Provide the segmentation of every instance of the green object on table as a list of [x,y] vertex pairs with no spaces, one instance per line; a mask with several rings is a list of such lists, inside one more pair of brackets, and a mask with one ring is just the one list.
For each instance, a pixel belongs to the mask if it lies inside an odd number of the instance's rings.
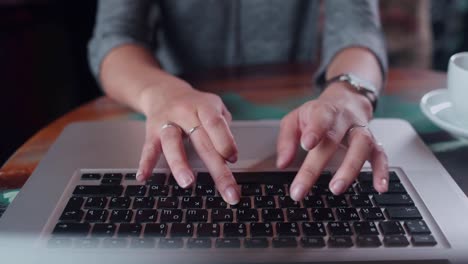
[[19,189],[12,189],[8,190],[0,191],[0,209],[2,205],[9,205],[13,200],[15,198],[19,191]]

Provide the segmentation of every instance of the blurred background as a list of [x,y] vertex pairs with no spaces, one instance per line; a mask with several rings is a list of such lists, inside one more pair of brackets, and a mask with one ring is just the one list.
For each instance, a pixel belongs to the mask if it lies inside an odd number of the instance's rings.
[[[52,0],[0,0],[0,166],[21,145],[38,130],[70,110],[100,95],[100,91],[88,68],[86,52],[87,43],[92,34],[96,8],[96,1],[88,0],[74,1]],[[468,24],[468,0],[381,0],[380,5],[382,22],[386,35],[391,67],[413,67],[446,71],[447,63],[451,54],[468,50]]]

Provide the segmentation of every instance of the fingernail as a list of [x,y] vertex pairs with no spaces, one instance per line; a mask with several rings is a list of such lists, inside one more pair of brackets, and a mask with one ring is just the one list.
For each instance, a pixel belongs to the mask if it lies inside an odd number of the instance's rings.
[[332,191],[334,195],[338,195],[342,193],[344,190],[345,186],[345,182],[342,180],[336,180],[331,187],[331,191]]
[[386,178],[382,178],[381,181],[381,185],[386,192],[388,188],[388,180]]
[[301,141],[301,146],[304,150],[308,151],[309,150],[315,146],[317,140],[316,136],[309,134],[308,134],[304,136]]
[[306,189],[302,185],[298,184],[292,187],[290,195],[293,200],[298,201],[302,200],[306,193]]
[[143,182],[143,176],[141,171],[139,169],[136,174],[136,180],[141,182],[142,180]]
[[180,187],[185,188],[189,186],[192,182],[193,180],[193,176],[191,172],[187,171],[183,171],[179,173],[178,182],[180,186]]
[[239,201],[239,196],[237,191],[233,186],[229,186],[231,187],[226,188],[224,194],[226,201],[227,202],[232,205],[234,205],[238,203]]
[[237,154],[236,154],[232,155],[232,156],[228,158],[228,161],[231,163],[235,163],[237,160],[238,159]]

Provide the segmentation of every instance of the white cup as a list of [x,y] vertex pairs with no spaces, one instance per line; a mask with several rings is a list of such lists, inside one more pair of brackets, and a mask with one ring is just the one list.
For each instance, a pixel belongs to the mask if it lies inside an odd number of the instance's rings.
[[449,97],[452,103],[455,113],[456,117],[460,122],[468,124],[468,52],[463,52],[452,55],[449,61],[448,70],[448,87]]

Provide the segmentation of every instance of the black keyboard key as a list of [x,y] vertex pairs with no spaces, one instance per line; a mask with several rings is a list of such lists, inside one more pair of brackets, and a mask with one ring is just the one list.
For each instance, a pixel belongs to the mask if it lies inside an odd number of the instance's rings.
[[85,198],[79,197],[71,197],[68,202],[66,206],[64,211],[80,210],[82,205],[83,205],[84,199]]
[[333,175],[332,174],[330,171],[323,171],[317,180],[317,183],[321,184],[328,185],[331,180]]
[[272,227],[270,223],[251,223],[250,226],[250,233],[252,237],[269,237],[273,236],[273,232]]
[[90,229],[90,224],[88,223],[57,223],[52,233],[54,235],[75,236],[86,236],[88,233]]
[[192,237],[194,228],[192,223],[173,223],[171,227],[170,234],[173,237]]
[[299,227],[297,223],[293,222],[283,223],[285,222],[280,222],[276,223],[276,230],[277,236],[286,237],[288,237],[299,236],[300,232],[299,231]]
[[99,243],[99,239],[93,238],[82,238],[80,239],[76,239],[75,242],[75,247],[78,248],[94,248],[98,247]]
[[114,223],[129,222],[131,221],[133,214],[132,210],[113,210],[110,217],[110,222]]
[[273,196],[255,196],[253,199],[255,208],[275,208],[276,206],[275,200]]
[[145,196],[147,191],[147,186],[143,185],[129,185],[126,187],[125,194],[127,196]]
[[237,238],[220,238],[216,239],[215,247],[217,248],[240,248],[240,240]]
[[356,209],[354,208],[337,208],[336,211],[337,218],[342,221],[359,221],[360,219],[359,215]]
[[374,235],[368,236],[370,235],[365,235],[367,236],[358,236],[356,239],[356,243],[358,247],[372,248],[379,247],[382,245],[382,244],[378,236]]
[[151,196],[160,196],[164,197],[168,196],[169,192],[169,188],[170,189],[168,185],[150,185],[148,194]]
[[414,205],[414,203],[408,194],[381,194],[379,195],[375,195],[373,196],[374,200],[378,206],[410,206]]
[[374,222],[355,222],[353,223],[354,229],[357,235],[366,236],[375,235],[379,235],[378,229]]
[[330,237],[328,241],[328,246],[331,248],[349,248],[353,246],[354,245],[352,240],[351,237],[345,236],[340,236],[338,237]]
[[214,182],[212,176],[207,172],[201,172],[197,173],[197,184],[206,185],[214,185]]
[[[202,208],[203,206],[203,201],[202,197],[193,197],[185,196],[187,197],[182,197],[181,202],[181,207],[184,208]],[[210,196],[209,198],[211,198]]]
[[309,208],[321,208],[325,207],[325,204],[321,196],[322,195],[314,195],[310,196],[306,196],[303,201],[304,207]]
[[65,209],[61,215],[59,219],[59,221],[64,222],[80,222],[84,214],[85,213],[81,210],[71,210]]
[[103,177],[103,179],[107,179],[118,180],[120,181],[121,179],[122,181],[123,175],[122,173],[105,173]]
[[220,228],[218,224],[206,223],[199,223],[197,229],[197,236],[200,237],[219,237],[220,233]]
[[181,222],[182,220],[183,213],[182,210],[178,209],[162,209],[161,212],[160,222],[164,223],[169,222]]
[[84,208],[87,209],[103,209],[106,207],[108,200],[108,198],[106,197],[90,197],[88,198],[87,199],[85,205],[84,203]]
[[293,248],[297,247],[297,242],[296,238],[292,237],[277,237],[279,238],[274,238],[272,239],[272,243],[274,248]]
[[282,208],[299,208],[300,206],[300,202],[295,201],[290,198],[290,196],[280,196],[278,197],[279,207]]
[[230,209],[212,209],[211,214],[211,221],[214,222],[232,222],[233,220],[233,211]]
[[262,195],[262,189],[260,184],[243,184],[241,187],[241,192],[242,196],[258,196]]
[[107,210],[95,209],[91,209],[93,210],[88,210],[85,217],[85,221],[90,222],[97,222],[101,223],[106,222],[106,221],[108,217],[109,213]]
[[247,232],[246,231],[246,225],[242,223],[225,223],[223,227],[224,235],[224,237],[245,237]]
[[100,180],[101,178],[101,174],[97,173],[85,173],[81,175],[81,180],[91,180],[89,181],[96,180]]
[[191,196],[193,191],[193,187],[191,186],[190,186],[187,188],[183,188],[178,185],[173,185],[172,188],[172,196]]
[[116,229],[116,225],[114,224],[106,224],[102,223],[104,224],[94,224],[91,235],[94,237],[94,236],[99,237],[112,237],[114,234]]
[[157,205],[158,210],[159,209],[174,209],[178,208],[179,201],[178,197],[159,197]]
[[353,234],[351,227],[348,222],[329,222],[328,225],[328,229],[331,235],[334,236],[352,236]]
[[257,210],[258,209],[237,209],[237,221],[240,222],[258,222],[259,220],[259,214]]
[[412,220],[410,221],[406,221],[405,224],[404,224],[409,234],[413,235],[422,234],[430,234],[431,232],[425,221],[421,220]]
[[251,204],[251,198],[249,197],[241,197],[239,203],[235,205],[231,205],[231,208],[240,208],[247,209],[252,207]]
[[207,238],[189,238],[187,241],[187,247],[190,248],[195,249],[202,248],[206,249],[207,248],[211,248],[211,239]]
[[284,196],[285,194],[285,188],[283,184],[266,184],[265,187],[265,191],[266,195],[279,195]]
[[302,224],[302,229],[305,236],[314,237],[318,237],[318,236],[322,237],[327,235],[324,225],[322,222],[305,222],[303,223]]
[[150,248],[154,248],[156,244],[154,239],[152,238],[133,238],[130,243],[130,247],[133,248],[142,248],[146,249]]
[[286,212],[288,220],[289,221],[293,222],[294,221],[306,221],[310,220],[309,217],[308,213],[306,208],[290,208],[286,209]]
[[353,207],[372,207],[373,205],[368,195],[350,195],[349,198],[350,198],[350,202]]
[[141,224],[125,223],[121,223],[118,230],[118,236],[125,237],[129,236],[134,237],[139,237],[141,232],[142,228]]
[[132,181],[136,180],[136,173],[128,173],[124,175],[126,176],[125,177],[124,179],[128,181]]
[[163,185],[165,184],[166,176],[164,173],[153,173],[150,178],[146,181],[146,185]]
[[284,217],[283,210],[281,209],[262,209],[262,213],[263,221],[268,222],[273,221],[278,222],[276,221],[282,222],[284,221]]
[[409,243],[407,239],[406,236],[402,235],[393,235],[389,236],[384,236],[383,242],[386,247],[406,247],[410,244]]
[[197,184],[195,190],[197,196],[215,196],[216,193],[214,185],[205,185]]
[[313,195],[330,195],[331,193],[331,192],[328,186],[328,182],[327,184],[320,183],[316,183],[316,184],[312,186],[311,191]]
[[415,246],[435,246],[437,243],[435,239],[432,235],[413,235],[411,239],[411,243]]
[[[361,182],[372,182],[373,180],[373,176],[372,172],[368,171],[370,172],[362,172],[359,174],[358,181]],[[400,182],[400,181],[396,173],[397,172],[391,171],[389,173],[389,182]]]
[[274,171],[270,172],[266,171],[259,172],[232,172],[238,184],[252,184],[250,183],[256,184],[260,183],[265,184],[290,184],[293,180],[297,173],[298,172],[292,171]]
[[321,237],[302,237],[300,241],[301,246],[305,248],[321,248],[325,247],[325,243],[323,238]]
[[380,208],[362,208],[361,210],[360,208],[360,213],[364,221],[365,220],[369,221],[376,220],[385,220],[385,217]]
[[389,207],[385,209],[385,210],[389,218],[393,220],[405,220],[422,219],[422,217],[419,211],[416,207]]
[[266,248],[269,246],[268,239],[264,238],[246,238],[244,241],[244,246],[247,248]]
[[120,185],[121,181],[122,180],[116,179],[107,179],[103,178],[101,181],[101,184],[104,185]]
[[379,223],[379,226],[383,235],[387,236],[392,235],[404,235],[405,233],[399,221],[385,221]]
[[208,220],[208,211],[204,209],[190,209],[186,211],[186,221],[189,222],[207,222]]
[[312,217],[314,221],[331,221],[335,220],[332,210],[329,208],[312,208],[311,211]]
[[362,195],[375,194],[379,193],[374,189],[373,184],[373,182],[361,182],[356,185],[357,191]]
[[180,238],[162,238],[159,243],[159,247],[165,249],[173,249],[182,248],[184,245],[184,241]]
[[155,203],[155,198],[151,196],[152,197],[135,197],[134,200],[133,205],[133,209],[150,209],[154,207]]
[[85,196],[89,197],[94,196],[119,196],[122,194],[123,190],[123,186],[117,185],[92,185],[94,186],[88,185],[77,185],[74,190],[73,195],[80,196]]
[[144,231],[144,236],[147,237],[165,237],[167,232],[167,225],[163,223],[153,223],[151,224],[146,224]]
[[402,184],[403,183],[397,182],[390,182],[388,186],[388,190],[387,193],[408,193]]
[[104,240],[103,238],[102,244],[103,248],[125,248],[127,245],[127,239],[123,238],[105,238]]
[[348,204],[346,200],[345,196],[341,195],[339,196],[331,195],[327,195],[325,198],[329,207],[348,207]]
[[220,208],[227,208],[227,203],[221,198],[223,197],[218,197],[208,196],[210,197],[206,197],[206,203],[205,205],[207,209]]
[[129,197],[112,197],[110,200],[109,205],[109,209],[127,209],[129,208],[132,201],[133,200]]
[[140,223],[151,223],[156,222],[158,214],[157,210],[149,209],[140,209],[136,211],[135,222]]

